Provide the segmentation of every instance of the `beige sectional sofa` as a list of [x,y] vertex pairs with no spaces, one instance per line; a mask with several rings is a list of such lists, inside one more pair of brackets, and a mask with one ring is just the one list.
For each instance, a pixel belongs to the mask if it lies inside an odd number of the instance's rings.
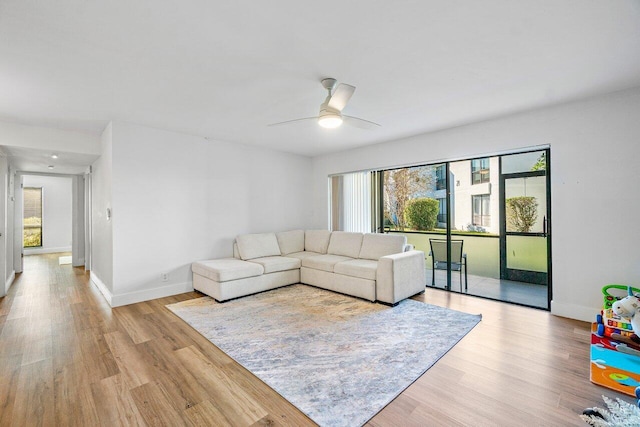
[[250,234],[238,236],[234,244],[234,258],[229,258],[196,262],[192,264],[194,288],[214,298],[219,302],[296,283],[303,283],[369,300],[394,305],[406,298],[424,291],[426,282],[425,271],[425,256],[423,252],[414,250],[407,244],[405,236],[388,234],[369,234],[321,230],[294,230],[277,233]]

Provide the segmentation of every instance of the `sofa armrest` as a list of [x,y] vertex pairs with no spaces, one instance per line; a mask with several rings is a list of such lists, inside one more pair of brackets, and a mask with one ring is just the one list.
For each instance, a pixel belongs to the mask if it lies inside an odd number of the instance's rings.
[[414,245],[410,244],[405,244],[403,251],[404,252],[406,252],[411,251],[415,249]]
[[393,305],[406,298],[424,291],[426,285],[425,256],[424,252],[415,250],[405,252],[381,257],[378,261],[378,265],[376,279],[376,300]]

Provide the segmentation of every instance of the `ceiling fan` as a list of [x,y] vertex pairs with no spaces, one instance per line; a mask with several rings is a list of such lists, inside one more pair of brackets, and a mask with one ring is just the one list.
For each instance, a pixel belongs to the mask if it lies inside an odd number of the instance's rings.
[[343,83],[338,84],[335,78],[326,78],[321,81],[322,85],[328,92],[326,99],[321,105],[318,116],[295,119],[271,124],[267,126],[276,126],[300,121],[311,120],[316,120],[321,127],[328,128],[337,128],[345,121],[349,124],[366,129],[370,129],[381,126],[377,123],[359,118],[342,114],[342,111],[345,107],[355,91],[355,86]]

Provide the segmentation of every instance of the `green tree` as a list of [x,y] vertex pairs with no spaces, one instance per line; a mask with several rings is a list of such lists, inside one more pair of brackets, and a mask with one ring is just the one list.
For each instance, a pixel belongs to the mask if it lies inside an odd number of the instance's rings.
[[546,170],[546,152],[543,152],[532,167],[531,170],[534,171],[542,171]]
[[403,168],[385,171],[383,176],[384,184],[384,212],[385,220],[392,224],[396,229],[403,230],[407,225],[405,218],[405,212],[408,202],[412,199],[426,193],[433,179],[433,168],[429,167],[415,167],[413,168]]
[[510,227],[509,231],[524,232],[529,232],[537,220],[538,203],[535,197],[527,196],[519,196],[506,199],[506,211],[507,223]]
[[408,201],[404,212],[405,220],[409,227],[415,230],[425,231],[434,229],[437,224],[437,217],[439,209],[439,203],[436,199],[430,198],[416,198]]

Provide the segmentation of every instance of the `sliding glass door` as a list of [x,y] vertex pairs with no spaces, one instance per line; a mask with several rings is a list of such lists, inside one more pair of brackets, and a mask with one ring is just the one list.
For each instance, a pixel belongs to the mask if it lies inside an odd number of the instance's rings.
[[405,235],[409,243],[425,253],[427,273],[427,286],[540,308],[549,309],[551,294],[549,164],[549,149],[534,151],[375,171],[361,172],[330,177],[331,209],[331,227],[335,230],[396,233]]

